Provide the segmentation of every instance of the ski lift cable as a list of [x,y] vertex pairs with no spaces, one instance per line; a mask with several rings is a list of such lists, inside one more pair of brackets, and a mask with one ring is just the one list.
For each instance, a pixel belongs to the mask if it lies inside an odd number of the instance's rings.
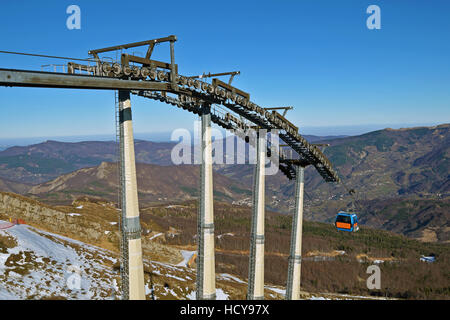
[[88,58],[80,58],[66,57],[47,55],[31,53],[18,52],[6,51],[0,50],[0,53],[8,54],[21,55],[29,56],[40,57],[56,59],[69,60],[88,61],[93,62],[97,62],[97,60],[96,59]]
[[356,193],[355,189],[351,188],[351,189],[345,184],[344,179],[343,180],[340,176],[342,185],[344,187],[347,192],[352,198],[352,203],[358,207],[359,212],[362,212],[361,207],[361,206],[356,198],[355,193],[356,195]]
[[[352,197],[352,203],[358,207],[356,208],[359,212],[363,212],[361,204],[360,204],[355,195],[356,195],[356,192],[354,188],[349,188],[344,181],[344,178],[343,180],[341,176],[340,179],[343,186],[346,190],[348,194]],[[375,216],[378,218],[380,218],[378,214],[374,211],[373,214]]]

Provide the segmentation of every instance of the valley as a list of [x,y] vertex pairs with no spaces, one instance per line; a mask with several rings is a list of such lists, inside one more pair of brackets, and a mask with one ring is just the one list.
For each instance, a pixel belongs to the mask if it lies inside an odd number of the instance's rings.
[[[305,218],[315,221],[332,222],[337,211],[355,209],[359,214],[361,222],[370,227],[393,231],[415,238],[443,242],[450,242],[450,212],[449,208],[450,186],[450,124],[443,124],[438,126],[400,129],[388,129],[371,132],[360,136],[324,137],[306,136],[313,142],[330,143],[324,152],[334,164],[346,187],[355,189],[356,204],[342,184],[326,184],[314,168],[308,167],[305,172]],[[111,142],[90,142],[68,143],[48,141],[40,144],[23,147],[12,147],[0,153],[0,191],[18,193],[52,205],[66,204],[83,195],[116,202],[118,181],[115,144]],[[139,198],[141,205],[149,205],[196,199],[198,195],[198,166],[192,165],[175,166],[171,164],[170,153],[175,143],[158,143],[135,140],[138,177]],[[216,200],[243,205],[251,205],[251,186],[253,174],[253,165],[214,165],[214,195]],[[292,213],[294,202],[293,195],[294,183],[279,172],[275,175],[266,177],[266,207],[270,210],[286,214]]]
[[[312,167],[305,170],[306,186],[303,233],[302,297],[308,299],[356,299],[360,298],[419,299],[447,299],[450,290],[449,275],[450,210],[449,159],[450,124],[436,127],[378,131],[359,136],[317,139],[330,144],[324,152],[333,161],[347,188],[355,188],[357,202],[352,201],[343,185],[326,184]],[[21,219],[27,224],[0,230],[0,248],[2,260],[0,297],[26,299],[118,299],[120,295],[119,246],[118,172],[113,142],[64,143],[48,141],[37,145],[8,148],[0,153],[0,220]],[[171,165],[170,154],[173,143],[156,143],[136,140],[137,172],[147,299],[195,299],[195,261],[199,180],[199,165]],[[249,165],[214,165],[214,198],[217,287],[221,299],[245,299],[247,285],[253,167]],[[266,299],[284,299],[293,207],[293,183],[280,173],[266,177],[266,231],[265,264]],[[332,224],[337,211],[353,207],[357,210],[361,228],[359,232],[352,234],[337,232]],[[79,290],[69,292],[64,286],[68,267],[75,264],[84,266],[80,272],[86,275]],[[367,266],[375,263],[381,268],[383,280],[381,290],[370,290],[366,288]],[[432,255],[437,259],[432,263],[421,262],[420,257]],[[38,277],[44,277],[48,282],[36,283]],[[51,251],[59,252],[53,259]]]
[[[27,224],[1,230],[0,247],[6,264],[2,272],[5,276],[12,272],[28,277],[23,278],[18,276],[9,285],[18,288],[6,287],[6,291],[24,298],[101,298],[114,299],[119,297],[120,276],[118,271],[119,211],[114,203],[85,197],[79,198],[69,205],[51,206],[10,193],[0,193],[0,220],[7,221],[10,217],[23,219]],[[363,227],[357,234],[339,233],[331,225],[318,222],[305,221],[303,231],[302,298],[333,299],[383,298],[398,299],[438,299],[447,297],[450,286],[448,278],[450,253],[447,245],[425,243],[388,232]],[[195,294],[195,260],[190,259],[195,250],[197,201],[190,201],[141,208],[142,242],[143,254],[145,262],[146,292],[148,299],[193,299]],[[245,299],[247,277],[250,228],[250,207],[215,202],[215,231],[217,285],[224,299]],[[86,264],[82,272],[91,273],[97,270],[95,291],[89,290],[87,283],[82,291],[68,292],[62,288],[41,290],[41,295],[34,296],[29,284],[21,282],[40,272],[48,272],[50,278],[55,279],[72,263],[55,259],[54,268],[47,270],[41,265],[34,262],[35,248],[43,240],[27,242],[31,248],[22,245],[15,232],[23,229],[37,234],[77,252],[78,265]],[[286,281],[291,225],[291,216],[269,211],[266,214],[265,280],[266,284],[266,299],[282,299]],[[366,286],[366,267],[377,262],[383,275],[382,290],[369,290]],[[47,254],[39,253],[42,259],[59,256],[59,250],[46,245]],[[436,255],[436,262],[429,264],[420,261],[421,255]],[[82,257],[90,257],[89,263]],[[85,281],[92,283],[93,279],[89,278]],[[20,248],[14,244],[18,241]]]

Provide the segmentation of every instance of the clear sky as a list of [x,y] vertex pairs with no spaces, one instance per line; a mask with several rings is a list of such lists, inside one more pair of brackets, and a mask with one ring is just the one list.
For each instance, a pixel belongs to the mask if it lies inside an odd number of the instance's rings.
[[[78,0],[24,1],[2,1],[0,5],[0,50],[15,51],[84,58],[90,49],[156,38],[173,34],[178,37],[175,47],[175,58],[183,75],[240,70],[241,74],[232,84],[250,93],[253,101],[264,107],[294,105],[287,117],[301,128],[332,126],[380,126],[406,124],[434,124],[450,122],[450,1],[405,0],[375,1],[296,0],[250,1],[146,1]],[[107,134],[114,133],[114,92],[100,91],[0,87],[0,138]],[[165,132],[182,127],[192,130],[194,116],[172,106],[137,97],[132,97],[133,115],[135,132]],[[9,68],[41,70],[41,65],[63,61],[0,54],[0,68]],[[81,9],[81,30],[70,30],[66,27],[67,7],[76,3]],[[373,3],[381,8],[381,30],[368,30],[366,8]],[[162,44],[155,49],[155,58],[169,61],[168,44]]]

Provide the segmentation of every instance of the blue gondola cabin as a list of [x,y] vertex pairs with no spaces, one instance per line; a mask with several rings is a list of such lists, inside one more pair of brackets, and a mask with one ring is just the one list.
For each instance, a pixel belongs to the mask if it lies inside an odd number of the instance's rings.
[[359,230],[358,219],[356,214],[354,213],[349,213],[342,211],[340,211],[337,215],[335,221],[335,226],[338,231],[340,231],[355,232]]

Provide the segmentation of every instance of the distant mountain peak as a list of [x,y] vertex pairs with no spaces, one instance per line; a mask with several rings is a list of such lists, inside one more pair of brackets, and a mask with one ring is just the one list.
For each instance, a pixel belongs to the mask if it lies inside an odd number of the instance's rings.
[[441,124],[433,126],[426,126],[408,127],[395,129],[391,128],[386,128],[382,130],[391,131],[410,131],[422,129],[430,129],[428,130],[439,129],[450,128],[450,123],[444,123],[446,124]]

